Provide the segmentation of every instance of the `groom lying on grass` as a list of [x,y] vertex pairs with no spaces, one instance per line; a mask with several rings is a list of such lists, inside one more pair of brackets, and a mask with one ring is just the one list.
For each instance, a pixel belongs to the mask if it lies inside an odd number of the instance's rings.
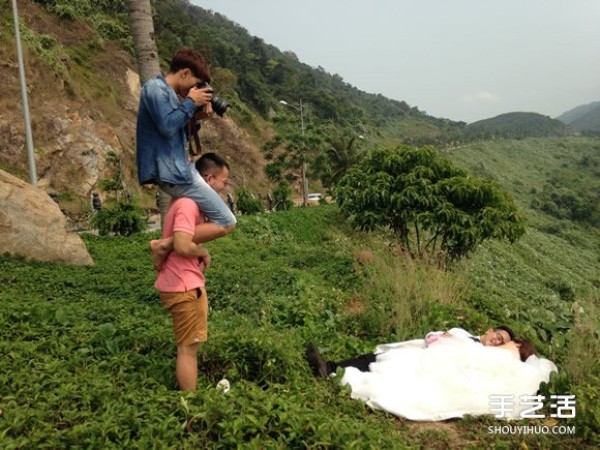
[[[494,415],[498,418],[520,418],[530,407],[530,399],[537,393],[542,382],[548,382],[551,373],[558,370],[553,362],[538,355],[534,345],[529,341],[517,339],[507,327],[496,327],[477,337],[458,329],[428,334],[429,344],[424,338],[376,346],[375,352],[338,362],[323,360],[312,343],[308,345],[306,355],[314,374],[324,378],[332,376],[340,366],[344,369],[341,378],[335,379],[343,386],[349,386],[351,398],[360,400],[373,409],[385,411],[410,420],[423,421],[436,421],[467,416]],[[499,411],[497,402],[499,398],[508,402],[506,410]]]
[[[447,331],[433,331],[428,333],[425,338],[425,345],[428,346],[440,340],[455,339],[485,346],[500,346],[515,339],[515,333],[509,328],[505,326],[499,326],[489,329],[480,336],[475,336],[463,329],[459,328],[453,328]],[[377,360],[377,357],[386,352],[385,348],[391,349],[394,348],[394,344],[385,344],[381,346],[384,350],[377,353],[369,353],[365,354],[338,362],[330,361],[326,361],[321,357],[314,344],[308,343],[306,350],[306,357],[315,375],[326,378],[332,373],[336,372],[337,367],[354,367],[364,372],[369,371],[369,365]]]

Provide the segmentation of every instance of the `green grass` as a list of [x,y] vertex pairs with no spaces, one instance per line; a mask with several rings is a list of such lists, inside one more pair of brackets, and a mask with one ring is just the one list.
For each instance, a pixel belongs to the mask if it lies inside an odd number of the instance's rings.
[[[154,277],[146,247],[151,234],[130,238],[83,236],[96,264],[92,267],[68,267],[0,257],[0,353],[4,356],[0,371],[0,439],[3,448],[57,448],[73,446],[96,448],[511,448],[522,441],[532,448],[547,448],[564,443],[571,448],[581,448],[589,437],[487,435],[488,419],[467,419],[433,429],[370,410],[360,402],[351,400],[346,389],[313,378],[302,357],[305,341],[315,341],[332,359],[370,350],[377,343],[418,336],[427,330],[459,325],[478,330],[498,319],[517,326],[522,317],[502,312],[514,310],[511,282],[501,283],[498,267],[513,268],[509,250],[501,246],[485,248],[474,262],[446,272],[395,253],[384,238],[350,231],[333,207],[313,207],[240,219],[239,228],[230,236],[209,245],[214,257],[207,275],[210,304],[209,342],[201,348],[199,390],[185,395],[175,391],[174,354],[169,316],[162,309],[152,285]],[[545,274],[517,278],[533,284],[518,294],[523,301],[543,285]],[[233,388],[226,396],[214,388],[221,377],[229,378]],[[518,258],[527,273],[528,246],[522,246]],[[485,293],[507,299],[502,305],[482,299]],[[582,339],[576,340],[580,354],[590,350]],[[486,276],[487,287],[468,280]],[[582,381],[582,397],[594,391]],[[494,270],[486,270],[485,259],[496,261]],[[566,361],[565,351],[557,352],[557,362]],[[585,419],[593,426],[593,415]]]
[[[555,218],[529,208],[534,187],[553,177],[574,188],[596,181],[570,171],[570,162],[595,145],[595,141],[575,140],[501,142],[453,150],[452,157],[477,170],[483,158],[487,169],[519,201],[531,227],[517,244],[487,242],[472,257],[446,272],[425,261],[410,260],[387,236],[352,232],[332,205],[241,218],[239,227],[231,236],[209,244],[214,263],[207,273],[210,310],[208,343],[201,348],[199,390],[183,395],[175,390],[171,320],[158,301],[147,246],[154,233],[130,238],[83,236],[96,264],[92,267],[69,267],[0,257],[0,355],[0,440],[3,448],[57,448],[75,446],[90,448],[509,448],[583,448],[597,443],[599,361],[598,338],[598,230]],[[375,344],[422,336],[426,331],[458,326],[477,331],[502,322],[533,341],[558,364],[561,373],[541,390],[545,395],[575,393],[578,400],[577,419],[562,424],[576,424],[578,436],[488,435],[487,427],[498,423],[488,418],[470,418],[433,427],[394,418],[350,399],[347,389],[312,378],[303,358],[304,343],[314,340],[331,360],[371,350]],[[232,382],[232,390],[225,396],[214,387],[223,376]],[[542,425],[541,421],[525,421],[522,425]]]
[[[520,140],[504,140],[476,143],[449,150],[449,158],[459,165],[478,175],[496,180],[507,190],[513,193],[514,198],[528,213],[532,212],[531,205],[532,201],[539,197],[544,188],[554,187],[555,188],[566,187],[578,192],[594,192],[600,196],[600,139],[584,138],[532,138]],[[528,217],[534,225],[540,225],[548,219],[534,215]]]
[[[572,325],[574,304],[597,304],[600,284],[599,260],[600,242],[600,228],[557,219],[532,208],[532,203],[543,189],[550,184],[566,187],[575,191],[600,193],[600,179],[597,166],[581,166],[580,161],[586,156],[592,160],[600,158],[600,140],[585,138],[554,138],[543,139],[507,140],[475,144],[451,150],[449,157],[468,170],[494,179],[512,194],[526,215],[529,226],[527,234],[514,246],[493,241],[483,246],[474,257],[469,275],[477,296],[484,302],[489,313],[500,320],[516,320],[521,324],[516,327],[539,340],[542,346],[561,347],[564,343],[561,337]],[[553,342],[552,335],[558,337]]]

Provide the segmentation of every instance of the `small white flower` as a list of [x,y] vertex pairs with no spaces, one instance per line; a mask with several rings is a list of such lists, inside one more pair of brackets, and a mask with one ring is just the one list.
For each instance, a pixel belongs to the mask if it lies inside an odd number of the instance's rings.
[[230,388],[230,382],[226,379],[224,378],[217,383],[216,388],[222,390],[224,394],[225,393],[229,392]]

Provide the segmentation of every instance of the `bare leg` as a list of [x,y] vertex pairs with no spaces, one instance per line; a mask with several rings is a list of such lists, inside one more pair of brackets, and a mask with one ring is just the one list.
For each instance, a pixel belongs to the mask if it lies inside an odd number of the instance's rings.
[[193,241],[194,243],[199,244],[211,241],[221,237],[225,236],[235,229],[235,224],[227,227],[223,227],[212,222],[205,222],[196,226]]
[[177,348],[176,369],[176,377],[180,390],[185,391],[189,391],[196,390],[198,372],[197,357],[198,343],[195,344],[178,346]]
[[154,268],[157,272],[161,270],[162,266],[168,255],[173,249],[173,237],[168,237],[170,238],[166,238],[155,240],[151,240],[149,244],[150,250],[152,254],[152,260]]

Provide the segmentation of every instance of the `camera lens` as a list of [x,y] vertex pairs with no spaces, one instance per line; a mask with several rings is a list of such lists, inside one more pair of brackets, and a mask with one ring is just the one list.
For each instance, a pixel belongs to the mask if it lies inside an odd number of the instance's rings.
[[213,97],[211,101],[212,108],[215,113],[222,117],[231,106],[226,100],[218,97]]

